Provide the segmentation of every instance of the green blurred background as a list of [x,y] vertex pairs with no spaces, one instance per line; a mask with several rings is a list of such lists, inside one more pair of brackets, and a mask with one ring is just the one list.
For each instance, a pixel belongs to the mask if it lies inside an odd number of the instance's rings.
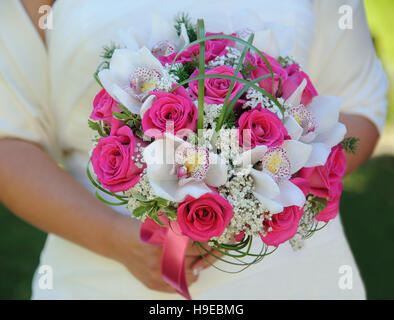
[[[344,224],[345,231],[359,267],[366,286],[368,299],[394,299],[394,30],[393,26],[394,12],[394,0],[364,0],[368,20],[378,53],[382,61],[391,84],[388,97],[389,101],[388,123],[372,158],[344,181],[344,190],[341,202],[341,218]],[[31,281],[33,273],[39,261],[39,255],[47,235],[28,225],[17,218],[0,205],[0,299],[29,299],[31,292]]]

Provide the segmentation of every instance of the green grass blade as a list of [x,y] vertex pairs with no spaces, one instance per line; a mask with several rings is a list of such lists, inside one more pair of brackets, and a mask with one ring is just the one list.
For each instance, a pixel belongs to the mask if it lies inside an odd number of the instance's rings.
[[[204,103],[204,78],[200,78],[198,81],[198,110],[197,125],[198,135],[200,134],[199,132],[203,129]],[[205,72],[205,41],[200,41],[199,63],[198,61],[199,69],[199,76],[204,76]],[[204,22],[202,19],[198,19],[197,24],[197,35],[198,39],[204,38],[205,34]]]
[[[221,112],[215,129],[217,133],[220,130],[223,125],[223,124],[226,119],[226,114],[228,114],[227,109],[229,107],[228,104],[235,82],[235,80],[231,80],[231,82],[225,98]],[[237,77],[244,62],[244,60],[247,50],[248,52],[248,47],[245,46],[243,50],[237,65],[234,73],[234,77]],[[253,42],[254,34],[251,34],[248,40],[248,44]]]

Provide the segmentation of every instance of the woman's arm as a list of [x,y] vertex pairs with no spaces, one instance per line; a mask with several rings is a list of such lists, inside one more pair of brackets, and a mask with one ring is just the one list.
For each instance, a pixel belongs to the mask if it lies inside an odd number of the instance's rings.
[[[174,291],[162,279],[160,271],[161,247],[144,244],[139,239],[139,228],[133,219],[118,213],[99,201],[66,172],[58,167],[50,157],[36,145],[21,140],[7,139],[0,139],[0,201],[18,216],[43,231],[53,233],[104,256],[118,261],[123,264],[141,281],[150,288],[157,290],[170,292]],[[198,278],[192,273],[192,266],[198,257],[190,253],[186,260],[187,266],[187,277],[190,284]]]
[[347,161],[347,167],[346,174],[349,174],[363,164],[372,154],[379,137],[379,133],[375,125],[371,121],[364,117],[359,115],[351,114],[347,114],[341,113],[339,121],[345,124],[347,128],[347,133],[345,137],[353,136],[359,139],[358,147],[359,147],[355,154],[345,153]]

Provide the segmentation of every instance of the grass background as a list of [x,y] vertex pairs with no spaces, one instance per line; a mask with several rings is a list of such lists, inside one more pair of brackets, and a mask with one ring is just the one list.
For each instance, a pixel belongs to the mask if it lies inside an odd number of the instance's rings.
[[[394,299],[394,151],[394,135],[390,134],[394,128],[394,93],[392,80],[389,95],[389,108],[388,123],[381,139],[389,146],[388,150],[377,154],[344,181],[344,190],[341,202],[341,216],[348,239],[366,286],[368,299]],[[17,218],[0,204],[0,299],[29,299],[31,292],[30,286],[33,273],[39,261],[39,255],[45,240],[46,234],[28,225]],[[377,51],[382,61],[390,80],[394,79],[394,30],[392,26],[394,14],[394,0],[364,0],[367,16],[374,39]]]

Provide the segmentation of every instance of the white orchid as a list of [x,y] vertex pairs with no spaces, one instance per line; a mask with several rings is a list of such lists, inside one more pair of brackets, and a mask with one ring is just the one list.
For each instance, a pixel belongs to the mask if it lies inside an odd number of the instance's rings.
[[122,49],[116,49],[113,54],[110,63],[109,69],[101,70],[98,75],[101,82],[106,91],[117,101],[122,104],[133,113],[139,114],[143,102],[150,92],[156,89],[161,78],[166,72],[161,64],[146,47],[142,47],[139,51],[134,51],[126,48]]
[[339,117],[339,107],[342,100],[337,97],[320,95],[313,98],[311,103],[307,106],[300,104],[303,91],[306,86],[307,82],[305,78],[299,86],[289,98],[285,101],[285,105],[290,105],[289,114],[285,119],[285,126],[291,138],[312,145],[312,152],[305,166],[310,167],[324,165],[330,153],[332,147],[342,141],[346,133],[346,126],[338,121]]
[[[255,46],[261,51],[277,59],[280,56],[285,57],[290,54],[295,44],[295,33],[293,28],[281,24],[264,21],[259,15],[251,9],[245,9],[238,11],[230,17],[227,22],[221,22],[227,24],[227,26],[222,26],[220,30],[228,30],[229,33],[235,32],[237,37],[239,37],[246,41],[252,32],[254,34],[253,45]],[[242,50],[243,46],[237,43],[236,47]]]
[[[160,55],[167,55],[182,48],[184,46],[190,42],[184,23],[181,26],[180,35],[178,35],[171,20],[165,19],[156,13],[152,13],[152,23],[150,31],[142,28],[131,27],[128,29],[124,29],[120,30],[120,37],[127,48],[132,50],[136,50],[144,46],[150,48],[155,56]],[[172,49],[174,51],[168,51]]]
[[218,155],[208,151],[204,148],[193,145],[171,134],[167,133],[162,138],[156,140],[145,148],[143,155],[147,166],[146,171],[150,184],[156,195],[165,199],[178,202],[183,201],[186,196],[190,195],[197,198],[206,193],[212,192],[211,187],[219,187],[227,182],[227,168]]
[[295,140],[285,140],[280,146],[268,148],[263,145],[259,145],[254,148],[244,152],[237,160],[244,168],[250,168],[250,174],[254,181],[254,194],[259,201],[263,204],[266,209],[272,213],[277,213],[282,212],[284,207],[295,205],[300,207],[304,205],[305,201],[305,197],[302,191],[294,184],[289,180],[292,175],[304,167],[310,155],[312,148],[311,146]]

